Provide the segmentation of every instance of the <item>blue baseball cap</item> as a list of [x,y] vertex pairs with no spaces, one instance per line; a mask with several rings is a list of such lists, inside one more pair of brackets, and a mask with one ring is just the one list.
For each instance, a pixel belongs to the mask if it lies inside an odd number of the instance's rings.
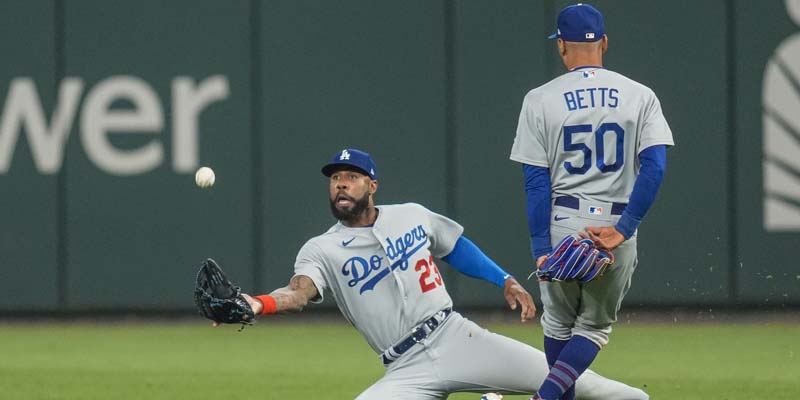
[[322,167],[321,171],[325,176],[329,177],[342,166],[351,166],[360,170],[374,180],[377,180],[376,166],[370,155],[363,151],[356,149],[348,148],[339,152],[334,155],[329,163]]
[[602,39],[605,32],[604,20],[602,14],[595,8],[587,4],[579,3],[565,8],[559,13],[557,21],[557,32],[547,38],[550,39],[560,38],[565,41],[576,42],[595,42]]

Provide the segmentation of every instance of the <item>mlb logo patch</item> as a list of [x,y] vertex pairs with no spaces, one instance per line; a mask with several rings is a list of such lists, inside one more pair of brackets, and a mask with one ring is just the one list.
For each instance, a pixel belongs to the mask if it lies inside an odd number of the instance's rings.
[[586,33],[585,36],[586,39],[595,39],[595,33]]
[[602,207],[598,207],[590,206],[589,209],[589,213],[593,215],[603,215],[603,209]]
[[596,75],[596,71],[592,70],[593,71],[584,71],[583,74],[583,78],[585,78],[590,79],[595,77]]

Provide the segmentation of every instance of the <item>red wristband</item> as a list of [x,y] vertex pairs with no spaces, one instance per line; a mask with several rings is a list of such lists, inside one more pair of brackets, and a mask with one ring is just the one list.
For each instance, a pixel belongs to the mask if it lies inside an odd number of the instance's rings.
[[257,296],[254,296],[254,298],[260,301],[263,306],[260,315],[264,315],[275,314],[277,309],[276,301],[273,296],[267,295],[261,295]]

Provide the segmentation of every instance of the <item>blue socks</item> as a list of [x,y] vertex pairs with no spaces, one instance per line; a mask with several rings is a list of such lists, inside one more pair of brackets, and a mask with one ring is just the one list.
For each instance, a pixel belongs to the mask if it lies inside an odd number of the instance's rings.
[[[549,368],[552,368],[559,356],[562,350],[570,340],[560,340],[544,336],[544,349]],[[575,400],[575,388],[573,384],[561,397],[560,400]]]
[[547,360],[548,366],[552,368],[565,345],[570,341],[566,340],[560,340],[544,336],[544,350]]
[[574,399],[574,384],[578,377],[589,367],[596,357],[600,349],[595,343],[584,337],[575,335],[568,341],[557,340],[545,336],[545,352],[548,362],[551,367],[550,372],[538,392],[539,396],[545,400]]

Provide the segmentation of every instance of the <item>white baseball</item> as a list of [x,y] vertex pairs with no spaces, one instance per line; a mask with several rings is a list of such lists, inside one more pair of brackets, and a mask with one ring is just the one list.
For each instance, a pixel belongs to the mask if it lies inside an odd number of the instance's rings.
[[203,188],[207,188],[212,186],[215,182],[215,176],[214,172],[211,168],[205,167],[200,167],[196,172],[195,177],[195,181],[198,187]]

